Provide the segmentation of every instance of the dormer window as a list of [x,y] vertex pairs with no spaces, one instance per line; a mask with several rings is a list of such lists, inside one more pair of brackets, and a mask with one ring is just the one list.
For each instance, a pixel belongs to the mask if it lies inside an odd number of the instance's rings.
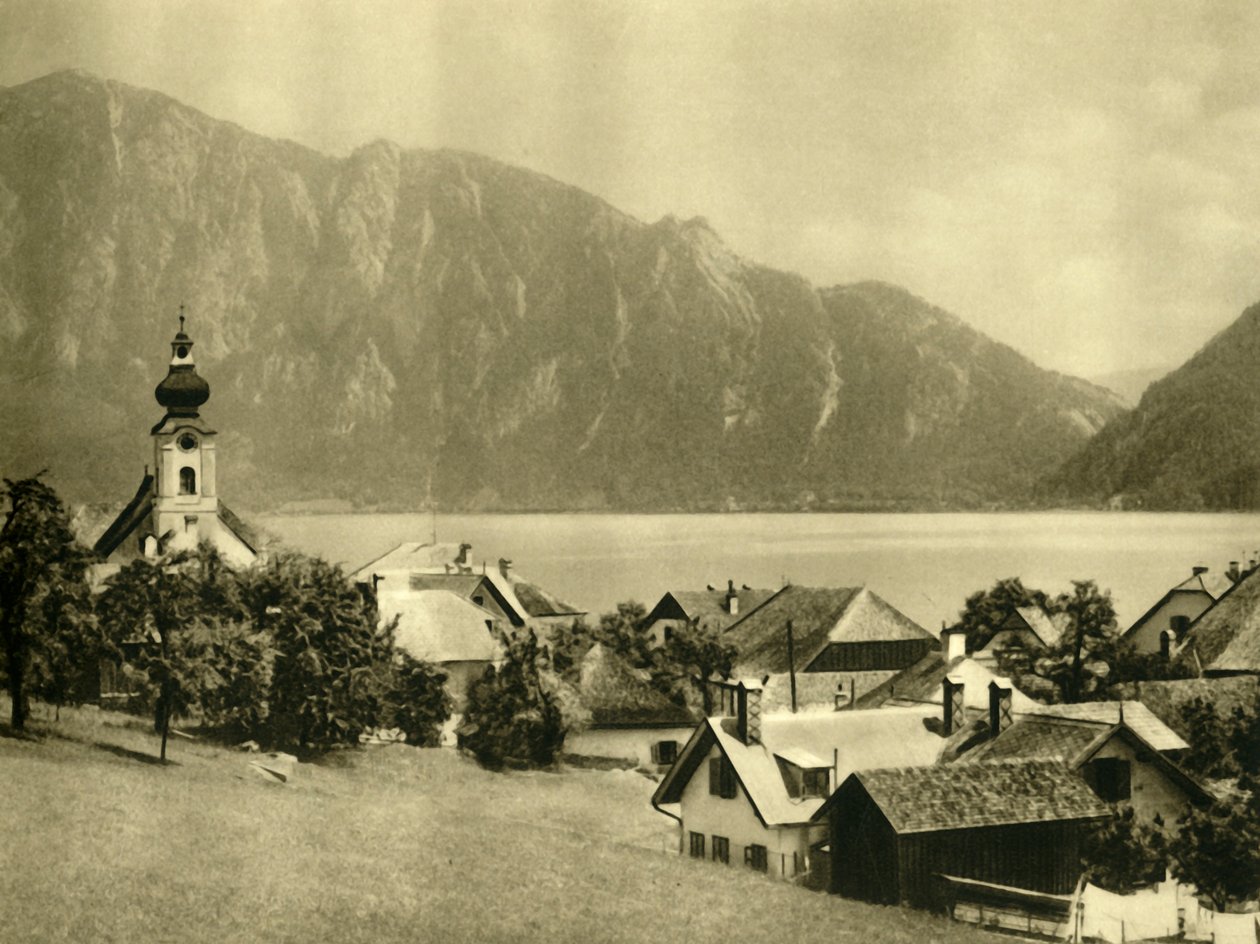
[[776,759],[789,797],[795,799],[826,798],[829,794],[831,768],[818,759],[799,751],[794,751],[792,756],[776,754]]

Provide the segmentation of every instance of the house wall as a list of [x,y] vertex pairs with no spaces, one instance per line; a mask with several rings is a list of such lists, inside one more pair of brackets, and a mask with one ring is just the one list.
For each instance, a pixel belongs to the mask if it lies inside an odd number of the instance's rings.
[[[589,728],[567,734],[564,747],[565,753],[590,758],[606,758],[627,761],[639,767],[659,769],[652,759],[652,746],[660,741],[675,741],[679,754],[694,730],[694,726],[677,727]],[[707,778],[707,767],[702,774]]]
[[1120,758],[1130,762],[1130,783],[1131,795],[1129,801],[1136,814],[1146,819],[1152,819],[1158,814],[1166,824],[1170,825],[1179,820],[1190,800],[1189,795],[1155,766],[1139,759],[1137,751],[1127,742],[1118,737],[1114,737],[1101,747],[1091,760],[1101,758]]
[[834,672],[880,670],[900,670],[914,664],[940,645],[934,638],[919,639],[829,643],[806,667],[805,672]]
[[1184,616],[1193,621],[1214,603],[1211,596],[1203,591],[1182,591],[1175,593],[1145,620],[1131,628],[1125,637],[1140,652],[1157,654],[1161,651],[1160,638],[1162,632],[1171,628],[1172,617]]
[[648,640],[648,647],[653,650],[664,645],[666,641],[665,637],[667,629],[672,633],[677,631],[686,624],[686,620],[681,618],[660,618],[655,620],[644,629],[644,633]]
[[725,799],[709,794],[709,760],[722,754],[716,745],[701,763],[683,791],[680,802],[682,855],[689,855],[689,832],[704,833],[706,858],[712,862],[712,836],[726,836],[730,845],[730,868],[744,868],[745,848],[750,845],[764,845],[767,850],[767,871],[772,877],[793,878],[794,852],[802,874],[805,870],[811,843],[819,841],[825,836],[825,825],[769,827],[763,826],[741,784],[737,788],[735,798]]
[[862,787],[851,779],[841,785],[828,819],[830,843],[830,892],[843,896],[883,904],[896,904],[900,899],[897,853],[897,837],[887,820]]
[[1004,628],[999,630],[979,652],[984,653],[994,653],[1002,649],[1014,647],[1029,649],[1041,649],[1045,647],[1040,639],[1030,629],[1022,628]]

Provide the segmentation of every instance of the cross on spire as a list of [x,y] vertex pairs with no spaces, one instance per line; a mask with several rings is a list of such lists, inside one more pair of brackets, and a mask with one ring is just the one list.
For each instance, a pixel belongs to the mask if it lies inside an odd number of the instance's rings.
[[179,309],[180,332],[184,332],[185,314],[185,305],[181,302]]

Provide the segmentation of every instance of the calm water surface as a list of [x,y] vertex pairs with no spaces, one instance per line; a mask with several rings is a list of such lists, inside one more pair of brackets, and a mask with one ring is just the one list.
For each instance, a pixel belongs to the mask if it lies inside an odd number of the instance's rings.
[[[494,567],[499,557],[512,558],[517,571],[578,606],[599,613],[628,598],[652,604],[665,590],[724,585],[728,578],[753,587],[778,587],[787,579],[803,585],[867,585],[926,628],[954,618],[968,594],[1010,575],[1052,593],[1069,588],[1071,579],[1093,578],[1112,591],[1122,625],[1127,625],[1199,562],[1222,571],[1229,561],[1256,556],[1260,543],[1260,514],[1230,515],[1081,512],[983,514],[441,515],[436,520],[438,541],[472,543],[474,559]],[[403,541],[429,541],[433,522],[428,514],[264,516],[254,522],[294,548],[356,568]]]

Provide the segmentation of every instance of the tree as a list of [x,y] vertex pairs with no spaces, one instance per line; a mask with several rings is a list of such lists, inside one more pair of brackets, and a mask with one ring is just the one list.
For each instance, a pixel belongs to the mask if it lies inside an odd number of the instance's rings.
[[967,650],[972,653],[986,645],[1015,608],[1030,605],[1045,608],[1048,602],[1047,595],[1042,591],[1025,587],[1019,577],[1000,579],[991,589],[974,593],[967,598],[959,619],[951,628],[955,630],[961,628],[966,630]]
[[1013,675],[1020,686],[1030,691],[1043,690],[1059,702],[1072,703],[1099,696],[1113,682],[1112,667],[1118,659],[1120,636],[1109,591],[1100,591],[1093,580],[1073,581],[1073,592],[1059,595],[1047,605],[1048,612],[1066,614],[1059,639],[1043,649],[1020,648],[1003,650],[1000,657],[1003,670]]
[[73,665],[92,655],[76,651],[72,643],[90,619],[87,575],[91,554],[76,541],[61,499],[37,476],[16,481],[5,479],[3,496],[10,506],[0,536],[0,644],[11,703],[11,724],[16,731],[23,730],[28,713],[33,669],[47,684],[45,690],[61,697],[67,693]]
[[715,675],[725,678],[729,676],[736,656],[736,649],[722,640],[721,631],[712,626],[702,625],[697,621],[689,621],[685,626],[679,627],[665,644],[653,653],[651,669],[654,684],[664,692],[682,702],[688,701],[688,694],[698,694],[706,717],[713,712],[710,687],[705,682]]
[[1167,841],[1158,826],[1143,822],[1137,818],[1132,807],[1126,806],[1115,811],[1112,816],[1097,827],[1086,837],[1083,850],[1083,863],[1087,878],[1096,885],[1113,892],[1124,894],[1163,879],[1168,862]]
[[433,747],[439,745],[442,725],[449,719],[452,707],[450,698],[445,689],[446,676],[427,663],[416,659],[399,650],[395,657],[391,683],[385,697],[386,710],[381,722],[383,726],[397,727],[403,731],[410,745]]
[[536,636],[530,631],[504,637],[504,658],[500,667],[491,666],[469,688],[459,739],[460,746],[470,751],[485,766],[495,770],[505,766],[545,766],[551,764],[562,749],[566,731],[557,696],[546,688],[539,670],[539,651]]
[[1209,898],[1217,911],[1224,911],[1231,905],[1254,899],[1260,890],[1260,820],[1256,784],[1248,779],[1233,796],[1218,799],[1205,809],[1192,809],[1183,820],[1170,848],[1174,874],[1180,879],[1194,885],[1199,892]]
[[363,731],[379,725],[391,680],[395,620],[381,627],[374,600],[351,585],[340,568],[323,560],[291,552],[274,556],[268,565],[241,573],[242,599],[251,622],[271,638],[276,654],[263,739],[273,744],[308,750],[355,744]]
[[119,650],[134,650],[133,664],[143,675],[156,699],[155,726],[161,736],[160,759],[165,762],[171,716],[195,704],[199,681],[206,669],[195,641],[181,636],[193,626],[198,615],[196,585],[188,565],[193,556],[188,551],[156,560],[136,558],[111,577],[98,602],[98,613]]

